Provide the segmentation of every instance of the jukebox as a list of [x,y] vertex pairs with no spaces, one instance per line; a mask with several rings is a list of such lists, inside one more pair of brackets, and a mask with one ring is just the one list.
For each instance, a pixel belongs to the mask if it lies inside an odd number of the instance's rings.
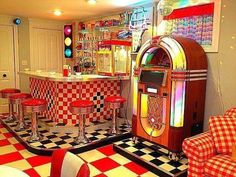
[[141,48],[136,59],[136,69],[134,73],[133,114],[132,121],[133,125],[132,130],[134,137],[144,139],[165,147],[173,154],[178,154],[181,150],[182,142],[184,138],[202,132],[203,127],[204,111],[206,85],[207,71],[207,61],[205,52],[198,43],[191,39],[178,36],[164,36],[162,37],[155,37],[144,44]]

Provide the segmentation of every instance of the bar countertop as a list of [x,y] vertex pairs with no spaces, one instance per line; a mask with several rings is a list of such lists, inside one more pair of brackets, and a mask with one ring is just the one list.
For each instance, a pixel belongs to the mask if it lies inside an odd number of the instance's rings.
[[52,72],[48,72],[37,70],[39,71],[20,71],[19,74],[24,75],[26,75],[30,77],[41,79],[58,82],[80,82],[93,81],[110,80],[128,80],[130,79],[129,76],[106,76],[94,74],[78,75],[72,75],[69,77],[63,77],[62,73]]

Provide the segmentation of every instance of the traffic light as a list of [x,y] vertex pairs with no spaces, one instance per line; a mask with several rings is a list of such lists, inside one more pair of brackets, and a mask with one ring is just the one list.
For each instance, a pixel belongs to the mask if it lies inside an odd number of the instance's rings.
[[64,28],[64,54],[65,58],[73,58],[73,47],[72,43],[73,45],[72,38],[72,25],[65,25]]

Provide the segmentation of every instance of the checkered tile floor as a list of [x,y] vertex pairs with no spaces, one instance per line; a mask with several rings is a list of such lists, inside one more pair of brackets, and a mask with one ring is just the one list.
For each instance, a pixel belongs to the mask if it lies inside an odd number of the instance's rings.
[[[136,176],[145,177],[156,177],[156,175],[150,172],[146,169],[135,163],[114,152],[111,144],[103,147],[82,153],[77,155],[81,157],[88,162],[90,170],[91,177],[138,177]],[[6,128],[4,128],[0,123],[0,165],[5,165],[20,169],[26,173],[31,177],[48,177],[50,173],[50,167],[51,157],[45,156],[39,156],[32,153],[28,151],[14,138],[12,134],[8,132]]]
[[117,150],[121,150],[124,152],[129,154],[133,154],[134,158],[138,158],[143,160],[145,162],[151,164],[155,169],[160,170],[170,176],[177,176],[186,173],[187,167],[188,162],[186,158],[182,158],[181,160],[177,162],[168,159],[168,150],[153,144],[147,141],[139,140],[138,143],[134,144],[131,138],[120,141],[114,143],[114,145],[119,149]]
[[[77,149],[83,146],[86,146],[90,144],[82,145],[84,144],[79,144],[74,143],[74,139],[77,135],[77,133],[59,133],[48,131],[45,127],[39,126],[39,131],[42,136],[43,136],[43,140],[39,142],[28,143],[27,145],[35,149],[45,150],[52,149],[50,150],[61,148],[66,148]],[[104,124],[98,125],[101,123],[97,122],[93,122],[93,126],[86,128],[86,137],[90,139],[92,144],[106,138],[110,138],[114,137],[114,135],[108,134],[109,126],[108,126]],[[27,140],[30,135],[31,130],[30,129],[24,130],[26,131],[15,132],[14,130],[17,124],[16,122],[10,123],[8,123],[2,119],[12,131],[14,131],[23,142],[27,142]],[[123,134],[129,133],[130,129],[125,126],[124,124],[120,124],[119,129],[122,135]],[[29,119],[25,119],[28,124],[30,125],[30,121]],[[98,127],[100,128],[95,128]]]

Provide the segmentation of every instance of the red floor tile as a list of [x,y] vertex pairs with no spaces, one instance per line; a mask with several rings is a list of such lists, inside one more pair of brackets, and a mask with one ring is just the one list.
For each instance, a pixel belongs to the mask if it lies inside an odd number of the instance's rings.
[[25,149],[25,148],[21,143],[18,143],[13,145],[18,151]]
[[4,140],[0,140],[0,147],[12,144],[6,139],[2,139]]
[[135,173],[139,175],[143,175],[142,174],[147,172],[148,170],[139,165],[134,162],[130,162],[130,163],[124,165],[124,166]]
[[104,172],[110,170],[119,166],[120,166],[118,163],[107,157],[106,158],[100,159],[91,163],[92,165],[102,172]]
[[11,153],[2,155],[0,155],[0,165],[8,163],[15,161],[24,159],[21,154],[17,152],[15,152]]
[[111,155],[115,154],[115,150],[114,152],[113,147],[112,145],[108,145],[108,146],[101,147],[97,149],[99,151],[105,155],[107,156],[111,156]]
[[100,174],[95,176],[93,177],[108,177],[104,174]]
[[32,167],[40,166],[41,165],[51,162],[51,157],[49,156],[50,157],[46,156],[36,156],[32,157],[25,159],[29,162]]
[[6,138],[10,138],[14,136],[10,133],[3,133],[3,134]]
[[28,169],[23,172],[27,173],[30,177],[40,177],[40,175],[32,168],[30,169]]

